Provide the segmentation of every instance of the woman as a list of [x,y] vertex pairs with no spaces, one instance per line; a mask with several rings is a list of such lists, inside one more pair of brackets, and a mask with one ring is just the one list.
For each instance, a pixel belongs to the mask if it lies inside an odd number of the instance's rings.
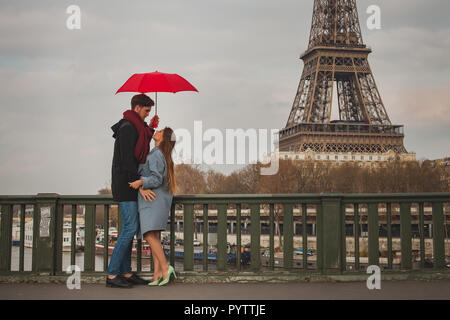
[[[154,270],[153,281],[148,285],[164,285],[168,283],[172,274],[176,277],[174,268],[168,264],[162,247],[160,238],[161,230],[166,230],[169,212],[171,208],[173,195],[176,189],[176,185],[174,173],[174,166],[171,154],[175,144],[174,134],[171,128],[167,127],[156,132],[153,136],[155,142],[155,146],[149,153],[144,164],[140,164],[138,170],[141,179],[130,183],[130,186],[136,189],[139,188],[138,201],[138,207],[140,222],[140,234],[150,245],[154,263]],[[156,195],[156,199],[152,201],[151,199],[146,197],[143,189],[151,189]]]

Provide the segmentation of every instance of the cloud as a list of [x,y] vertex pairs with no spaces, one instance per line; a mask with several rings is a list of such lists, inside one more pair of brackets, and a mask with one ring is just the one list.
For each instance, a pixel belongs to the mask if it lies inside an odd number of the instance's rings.
[[416,81],[422,81],[424,76],[429,80],[431,76],[440,81],[443,78],[448,79],[448,72],[450,68],[450,63],[447,58],[447,54],[450,50],[450,27],[437,30],[428,30],[416,26],[414,27],[402,27],[394,29],[377,31],[367,38],[374,51],[370,56],[371,61],[374,60],[378,65],[382,65],[382,71],[386,70],[386,74],[402,75],[411,78],[411,75],[416,75]]
[[450,126],[450,96],[449,86],[439,85],[407,86],[401,86],[385,91],[385,103],[392,122],[399,124],[405,124],[412,125],[416,127],[446,127]]

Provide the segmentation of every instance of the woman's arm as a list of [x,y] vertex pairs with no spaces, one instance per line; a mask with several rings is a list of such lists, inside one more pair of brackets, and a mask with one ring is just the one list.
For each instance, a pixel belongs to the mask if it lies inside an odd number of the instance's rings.
[[143,181],[143,189],[152,189],[157,188],[161,186],[163,182],[163,177],[165,166],[165,162],[164,157],[159,151],[155,151],[150,155],[149,160],[145,163],[149,165],[150,172],[150,176],[141,176],[141,180]]

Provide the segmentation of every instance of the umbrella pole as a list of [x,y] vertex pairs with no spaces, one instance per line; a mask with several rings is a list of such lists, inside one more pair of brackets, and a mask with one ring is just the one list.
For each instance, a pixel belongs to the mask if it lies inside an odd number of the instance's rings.
[[155,92],[155,115],[157,115],[157,92]]

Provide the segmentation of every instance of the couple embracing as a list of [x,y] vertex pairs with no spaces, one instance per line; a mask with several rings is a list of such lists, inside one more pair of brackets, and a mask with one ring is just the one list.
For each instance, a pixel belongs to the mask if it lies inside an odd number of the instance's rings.
[[[125,111],[121,120],[112,127],[115,140],[112,167],[112,189],[113,199],[118,202],[122,216],[123,228],[114,248],[107,271],[106,286],[120,288],[129,288],[135,285],[166,285],[170,280],[172,275],[176,276],[174,268],[168,264],[161,243],[161,231],[166,229],[173,196],[176,186],[173,163],[171,154],[175,144],[173,130],[168,127],[155,132],[160,118],[156,115],[152,118],[148,126],[145,120],[155,102],[145,94],[134,95],[131,101],[131,110]],[[153,281],[144,280],[131,270],[131,257],[134,235],[147,241],[151,249],[154,263]],[[155,142],[155,146],[150,152],[150,144],[152,138]]]

